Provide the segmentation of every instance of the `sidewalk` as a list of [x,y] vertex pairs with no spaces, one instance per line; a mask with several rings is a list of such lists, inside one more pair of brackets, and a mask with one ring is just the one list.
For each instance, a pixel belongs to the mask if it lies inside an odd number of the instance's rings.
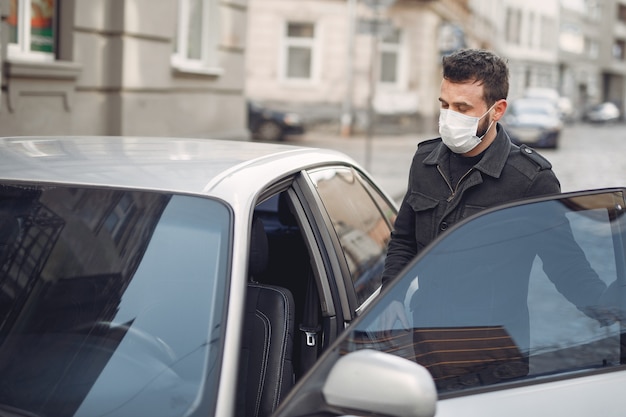
[[390,197],[399,202],[405,194],[407,184],[410,165],[418,143],[421,141],[436,137],[436,133],[428,134],[376,135],[368,139],[365,135],[361,134],[345,137],[335,134],[312,131],[302,136],[289,138],[286,142],[295,145],[334,149],[350,156],[367,171],[368,171],[376,182]]

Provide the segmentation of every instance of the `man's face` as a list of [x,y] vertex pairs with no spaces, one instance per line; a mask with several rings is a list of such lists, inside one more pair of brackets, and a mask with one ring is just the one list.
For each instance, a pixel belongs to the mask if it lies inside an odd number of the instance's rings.
[[455,83],[448,81],[450,80],[443,79],[441,86],[439,99],[442,109],[449,109],[456,112],[470,116],[477,117],[486,116],[479,121],[477,132],[479,137],[485,134],[490,122],[490,117],[484,113],[489,109],[483,98],[484,89],[483,85],[475,82]]

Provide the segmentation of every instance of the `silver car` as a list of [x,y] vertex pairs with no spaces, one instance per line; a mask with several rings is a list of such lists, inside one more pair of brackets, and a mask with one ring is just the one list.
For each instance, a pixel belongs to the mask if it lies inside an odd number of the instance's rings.
[[374,185],[370,177],[344,155],[332,151],[245,142],[163,138],[17,137],[0,139],[0,268],[0,415],[99,416],[268,416],[319,356],[379,291],[382,265],[396,210],[393,202]]
[[622,388],[626,383],[624,327],[626,320],[626,189],[608,189],[541,197],[486,209],[448,229],[382,290],[379,274],[396,208],[351,159],[335,152],[278,145],[185,139],[107,138],[7,138],[0,140],[0,214],[2,270],[0,309],[0,416],[262,416],[285,417],[365,415],[408,417],[487,416],[621,416],[626,406]]

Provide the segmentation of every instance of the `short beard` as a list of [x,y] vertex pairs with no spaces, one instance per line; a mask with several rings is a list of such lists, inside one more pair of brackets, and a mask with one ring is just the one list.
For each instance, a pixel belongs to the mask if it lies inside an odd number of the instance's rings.
[[489,118],[483,120],[483,122],[479,122],[479,124],[476,135],[477,137],[481,138],[486,134],[488,129],[491,122],[490,122]]

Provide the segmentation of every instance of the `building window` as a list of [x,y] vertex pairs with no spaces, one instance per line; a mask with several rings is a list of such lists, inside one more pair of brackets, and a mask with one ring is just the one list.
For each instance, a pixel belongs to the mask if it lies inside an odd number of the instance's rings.
[[401,52],[401,31],[397,29],[393,29],[390,33],[382,37],[380,44],[380,75],[379,82],[386,84],[398,84],[399,80],[399,75]]
[[286,35],[284,40],[285,48],[284,54],[285,58],[283,69],[285,78],[289,79],[312,80],[314,75],[313,73],[315,42],[315,26],[313,23],[293,22],[288,22],[286,26]]
[[[585,49],[585,39],[583,30],[577,23],[569,22],[563,22],[561,24],[559,36],[559,46],[561,50],[571,53],[578,54],[583,54]],[[547,40],[548,36],[542,37]]]
[[559,32],[558,24],[556,20],[550,17],[546,16],[541,16],[540,19],[539,40],[539,44],[541,49],[550,51],[558,47],[559,37]]
[[600,57],[599,56],[600,47],[598,42],[592,39],[587,39],[585,40],[586,44],[586,48],[588,55],[588,57],[592,59],[596,59]]
[[623,23],[626,23],[626,5],[620,4],[618,6],[618,11],[617,16],[619,21]]
[[52,61],[55,57],[56,0],[10,0],[9,15],[7,19],[9,35],[8,56],[12,58],[25,58],[31,60]]
[[178,0],[178,25],[174,45],[174,52],[172,56],[172,65],[178,69],[184,71],[214,74],[221,72],[217,65],[217,38],[218,34],[217,27],[218,23],[217,14],[217,0]]
[[[526,33],[527,39],[527,46],[532,48],[536,46],[536,41],[535,43],[537,32],[535,25],[536,25],[535,18],[535,14],[531,11],[528,15],[528,21]],[[538,35],[540,36],[540,32]]]
[[521,14],[521,10],[510,8],[508,8],[506,18],[506,40],[508,43],[515,44],[519,45],[521,41],[521,22],[522,18]]
[[612,52],[613,50],[613,58],[620,61],[624,61],[626,57],[626,41],[622,39],[616,39],[614,42]]

